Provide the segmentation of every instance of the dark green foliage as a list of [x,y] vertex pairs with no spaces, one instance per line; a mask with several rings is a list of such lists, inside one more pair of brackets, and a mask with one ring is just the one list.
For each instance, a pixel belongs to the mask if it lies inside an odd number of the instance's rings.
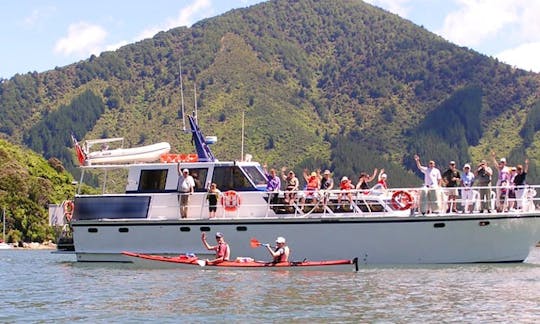
[[477,145],[483,131],[482,125],[480,122],[480,114],[482,107],[482,91],[477,87],[469,87],[457,91],[451,97],[430,113],[426,117],[413,133],[410,137],[410,141],[404,163],[411,169],[415,170],[416,166],[413,158],[414,154],[418,154],[424,160],[433,160],[440,165],[445,165],[452,160],[456,161],[459,166],[471,161],[468,151],[469,146]]
[[96,122],[106,109],[101,98],[90,91],[86,91],[77,97],[68,106],[61,106],[58,110],[47,114],[23,136],[23,140],[26,145],[33,150],[40,153],[46,158],[57,157],[62,161],[68,170],[75,170],[75,165],[73,159],[73,154],[71,134],[74,134],[77,139],[83,138],[88,131],[92,129]]
[[532,143],[534,138],[535,133],[540,130],[540,102],[537,102],[532,108],[526,117],[525,123],[520,131],[520,134],[523,139],[525,147],[529,147]]

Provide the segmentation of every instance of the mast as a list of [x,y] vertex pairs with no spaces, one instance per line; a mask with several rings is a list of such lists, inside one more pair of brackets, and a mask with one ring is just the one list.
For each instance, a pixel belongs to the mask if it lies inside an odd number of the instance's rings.
[[181,110],[182,116],[183,132],[186,132],[185,116],[184,105],[183,85],[182,73],[182,69],[181,60],[179,60],[179,78],[180,82],[181,98]]
[[194,79],[194,116],[196,121],[198,122],[197,108],[197,101],[196,84],[196,79]]
[[241,130],[242,128],[241,141],[241,156],[240,161],[244,161],[244,121],[245,113],[243,110],[242,115],[242,125]]

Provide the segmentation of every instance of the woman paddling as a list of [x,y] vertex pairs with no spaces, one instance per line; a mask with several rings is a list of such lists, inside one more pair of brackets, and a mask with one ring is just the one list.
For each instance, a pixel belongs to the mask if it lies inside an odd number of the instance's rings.
[[286,245],[286,241],[284,237],[278,237],[276,240],[276,246],[273,250],[272,248],[269,244],[265,244],[265,248],[266,247],[273,258],[273,262],[276,263],[284,262],[288,262],[288,258],[290,253],[290,248]]

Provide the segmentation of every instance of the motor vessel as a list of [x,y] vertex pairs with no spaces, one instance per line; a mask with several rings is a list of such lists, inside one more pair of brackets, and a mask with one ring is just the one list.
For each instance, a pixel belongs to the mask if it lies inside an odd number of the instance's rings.
[[[107,172],[112,169],[125,169],[127,176],[124,192],[94,195],[76,194],[71,224],[75,258],[82,262],[132,262],[122,251],[131,251],[144,254],[168,256],[193,253],[201,257],[209,256],[200,241],[201,232],[222,232],[231,248],[233,256],[250,255],[257,260],[267,258],[263,251],[251,251],[245,242],[254,236],[269,242],[277,236],[285,236],[294,255],[311,260],[359,259],[360,264],[401,264],[507,262],[523,262],[540,239],[540,214],[536,209],[535,186],[528,187],[521,210],[493,213],[481,213],[476,207],[472,213],[440,213],[421,214],[417,210],[419,192],[427,188],[376,188],[366,191],[349,191],[346,200],[340,190],[313,193],[300,190],[294,193],[294,198],[286,202],[284,192],[266,193],[267,175],[259,163],[251,161],[218,161],[214,156],[194,117],[189,115],[190,129],[197,155],[185,160],[164,158],[156,162],[81,164],[81,185],[87,170]],[[188,169],[196,184],[193,194],[189,196],[187,218],[180,218],[178,183],[180,170]],[[211,183],[216,183],[221,192],[215,218],[209,218],[207,192]],[[269,198],[277,193],[277,200]]]

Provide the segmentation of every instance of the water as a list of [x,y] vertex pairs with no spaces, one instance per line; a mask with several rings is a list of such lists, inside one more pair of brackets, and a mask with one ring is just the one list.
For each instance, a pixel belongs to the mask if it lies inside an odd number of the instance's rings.
[[244,271],[222,270],[157,270],[136,268],[127,264],[86,264],[73,262],[74,256],[52,254],[48,251],[35,251],[18,250],[0,251],[0,322],[46,322],[54,323],[89,322],[93,323],[124,322],[145,322],[150,321],[196,323],[219,322],[299,322],[303,323],[354,322],[382,322],[386,323],[423,322],[503,322],[536,323],[540,321],[540,248],[536,248],[526,264],[495,264],[428,266],[370,267],[361,269],[358,273],[287,271]]

